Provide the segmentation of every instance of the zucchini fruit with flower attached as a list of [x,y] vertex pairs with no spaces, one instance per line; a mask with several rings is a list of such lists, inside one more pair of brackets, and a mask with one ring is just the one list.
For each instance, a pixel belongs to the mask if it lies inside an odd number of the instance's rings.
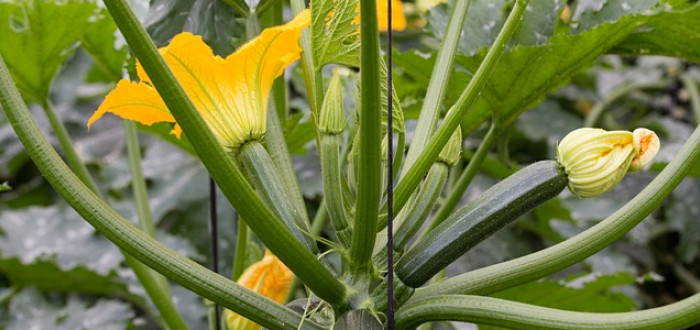
[[396,264],[396,275],[405,285],[415,288],[421,286],[441,270],[477,244],[530,210],[556,196],[567,186],[577,197],[595,197],[612,189],[628,171],[638,170],[651,160],[659,149],[659,140],[654,132],[641,128],[633,132],[623,131],[615,131],[607,132],[600,129],[582,128],[567,135],[558,145],[558,161],[541,161],[528,166],[495,185],[454,213],[410,249]]

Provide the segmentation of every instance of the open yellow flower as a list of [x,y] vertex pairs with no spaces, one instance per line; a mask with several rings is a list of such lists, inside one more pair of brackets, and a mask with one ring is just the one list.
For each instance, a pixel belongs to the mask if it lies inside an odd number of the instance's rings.
[[[403,3],[399,0],[392,0],[392,30],[397,31],[403,31],[406,27],[406,18],[404,12]],[[387,17],[388,19],[388,5],[386,0],[377,0],[377,11],[378,27],[379,31],[384,32],[388,30]],[[356,11],[357,15],[351,23],[360,25],[359,2]],[[359,26],[358,31],[359,33]]]
[[[211,49],[199,37],[186,32],[176,35],[168,46],[160,49],[160,53],[220,144],[230,151],[235,151],[246,141],[259,139],[263,136],[266,126],[266,113],[270,90],[274,80],[282,74],[287,66],[299,59],[301,50],[298,44],[301,31],[310,24],[310,12],[305,10],[287,24],[266,29],[258,36],[224,59],[213,54]],[[176,123],[170,112],[141,66],[137,65],[140,82],[131,82],[125,79],[119,81],[117,88],[108,94],[103,102],[87,123],[89,127],[106,113],[112,113],[125,119],[137,121],[145,125],[163,122]],[[179,137],[181,133],[180,125],[176,124],[172,133]]]
[[[293,273],[277,258],[267,250],[262,260],[252,265],[246,269],[238,280],[237,283],[268,298],[282,304],[290,289],[293,277]],[[225,316],[226,324],[230,330],[256,330],[261,329],[261,326],[229,310],[225,310]]]
[[[404,14],[403,3],[399,0],[392,0],[392,30],[397,31],[403,31],[406,27],[406,19]],[[380,31],[387,31],[388,29],[387,21],[388,13],[388,5],[386,0],[377,0],[377,4],[378,24]]]

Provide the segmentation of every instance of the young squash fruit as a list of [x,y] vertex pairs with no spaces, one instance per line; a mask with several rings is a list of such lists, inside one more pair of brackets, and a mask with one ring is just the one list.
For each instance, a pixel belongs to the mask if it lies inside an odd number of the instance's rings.
[[612,189],[628,171],[635,171],[651,161],[659,148],[659,139],[653,131],[641,128],[633,132],[623,131],[606,132],[600,129],[583,128],[569,133],[558,146],[558,161],[541,161],[527,166],[489,189],[476,199],[470,201],[431,231],[399,260],[395,268],[396,275],[406,285],[413,288],[421,286],[441,270],[476,245],[528,211],[556,196],[568,185],[574,195],[581,197],[596,197]]

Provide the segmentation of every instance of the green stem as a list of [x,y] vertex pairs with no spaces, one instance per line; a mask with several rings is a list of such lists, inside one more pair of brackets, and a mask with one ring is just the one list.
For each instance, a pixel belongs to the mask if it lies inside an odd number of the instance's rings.
[[[314,63],[312,50],[310,33],[308,30],[304,30],[300,39],[299,40],[299,44],[302,49],[301,60],[302,67],[306,89],[308,96],[311,113],[317,116],[321,106],[324,93],[321,78],[316,75],[317,71],[320,72]],[[290,0],[291,12],[296,16],[307,7],[304,0]]]
[[21,290],[18,287],[13,285],[14,286],[7,287],[0,295],[0,306],[4,305],[7,302],[18,292]]
[[148,196],[144,177],[143,176],[141,164],[141,152],[136,125],[134,122],[126,120],[123,123],[124,129],[130,168],[132,177],[132,187],[136,209],[138,215],[140,228],[150,235],[151,237],[155,237],[155,227],[149,205]]
[[67,161],[71,168],[84,184],[88,186],[91,190],[97,194],[99,194],[99,190],[89,173],[86,167],[75,150],[74,145],[64,125],[58,117],[50,100],[46,99],[42,104],[42,108],[43,108],[54,133],[57,138],[64,153]]
[[360,87],[361,99],[360,103],[359,154],[356,164],[359,168],[358,175],[356,211],[354,220],[353,237],[350,253],[350,267],[355,271],[363,272],[369,267],[375,240],[379,206],[382,191],[381,168],[382,157],[381,148],[381,111],[381,107],[380,56],[378,22],[376,8],[376,0],[360,0],[360,11],[361,19],[360,23],[361,55],[361,78]]
[[530,0],[517,0],[503,27],[492,46],[466,88],[456,103],[448,112],[443,122],[410,168],[395,189],[394,202],[394,212],[399,212],[429,169],[448,140],[480,93],[504,51],[506,46],[513,35]]
[[352,229],[349,225],[350,219],[348,214],[345,209],[341,177],[343,173],[341,168],[339,143],[341,136],[337,135],[321,134],[321,142],[320,153],[323,182],[324,194],[330,220],[334,228],[339,241],[344,248],[350,247],[352,236]]
[[321,201],[312,222],[311,231],[314,236],[318,236],[320,235],[325,224],[329,218],[328,213],[327,207],[327,203],[325,197]]
[[698,91],[698,87],[696,83],[690,76],[684,74],[679,77],[688,92],[690,99],[692,113],[693,113],[696,123],[700,123],[700,92]]
[[160,322],[164,324],[169,330],[189,329],[186,323],[173,304],[172,298],[169,286],[166,279],[162,275],[157,273],[152,269],[145,265],[136,258],[128,253],[123,253],[125,261],[129,267],[133,270],[136,276],[160,314],[161,319]]
[[[424,222],[434,207],[443,188],[450,168],[445,164],[441,162],[437,162],[431,168],[419,191],[412,197],[408,207],[403,209],[397,216],[394,221],[395,228],[394,243],[394,250],[395,260],[398,260],[402,255],[409,241],[421,227]],[[378,265],[385,265],[387,260],[386,239],[386,228],[378,235],[381,237],[375,245],[375,250],[374,263]]]
[[449,166],[440,162],[436,162],[431,168],[427,175],[423,185],[416,196],[414,205],[411,205],[411,210],[407,213],[405,222],[399,224],[399,227],[395,237],[395,250],[403,253],[404,248],[420,228],[434,207],[447,179],[449,170]]
[[313,292],[333,306],[341,310],[347,307],[347,289],[320,261],[301,244],[253,189],[239,169],[217,141],[165,63],[152,41],[131,10],[125,0],[106,0],[105,4],[123,35],[170,111],[182,128],[205,166],[233,207],[247,220],[250,227],[267,247],[298,276]]
[[250,15],[251,11],[245,0],[223,0],[223,3],[224,2],[236,10],[241,16],[246,17]]
[[[302,316],[258,294],[248,290],[186,258],[154,239],[122,217],[79,180],[64,163],[43,135],[28,110],[11,78],[5,63],[0,54],[0,102],[13,128],[28,154],[45,178],[53,187],[80,215],[106,237],[126,252],[155,270],[196,293],[238,313],[266,327],[277,329],[296,329],[296,325],[302,322]],[[322,329],[321,325],[305,319],[304,324],[313,329]],[[298,247],[287,247],[294,250]]]
[[414,299],[445,294],[488,294],[537,279],[575,264],[594,254],[620,238],[639,223],[663,202],[663,201],[700,160],[700,125],[673,159],[656,178],[635,197],[624,206],[604,220],[587,230],[565,241],[535,253],[502,263],[475,270],[417,290]]
[[447,198],[441,206],[427,230],[422,234],[424,235],[433,229],[448,217],[452,212],[481,166],[486,156],[496,140],[497,131],[496,127],[493,123],[489,129],[479,147],[467,166],[460,176],[456,184],[450,192]]
[[[316,237],[320,236],[325,224],[328,219],[328,214],[326,206],[326,201],[324,197],[320,203],[313,220],[312,221],[311,230],[312,236]],[[290,290],[285,300],[286,302],[290,302],[294,298],[296,289],[300,283],[299,278],[295,276],[292,281],[292,283],[290,286]]]
[[[131,256],[127,253],[123,253],[126,262],[133,271],[160,313],[163,321],[172,329],[187,329],[186,325],[172,303],[168,285],[164,278],[159,278],[160,276]],[[99,190],[73,147],[73,144],[64,126],[58,117],[50,101],[45,99],[43,106],[53,130],[59,141],[69,163],[81,182],[87,186],[92,192],[99,195]],[[140,222],[142,220],[139,213]]]
[[454,1],[452,11],[445,32],[428,85],[424,101],[422,105],[414,134],[407,154],[403,171],[403,176],[407,173],[409,169],[428,144],[428,140],[434,131],[440,114],[440,110],[446,91],[459,43],[471,0]]
[[[162,317],[164,323],[171,329],[187,329],[186,324],[174,306],[169,284],[166,278],[150,269],[128,254],[124,254],[127,262],[132,268]],[[155,238],[155,229],[149,206],[147,192],[144,178],[142,174],[140,148],[136,124],[130,121],[124,121],[124,126],[127,150],[132,177],[132,186],[136,208],[139,219],[139,227],[150,236]]]
[[691,272],[679,263],[674,265],[673,270],[674,273],[678,279],[695,293],[700,293],[700,280]]
[[237,281],[240,277],[243,272],[244,272],[248,258],[247,248],[250,241],[248,226],[242,217],[238,216],[237,236],[236,241],[235,251],[232,275],[232,280]]
[[428,298],[405,305],[396,315],[397,329],[411,329],[424,322],[442,320],[469,322],[518,329],[682,329],[700,322],[700,293],[683,300],[663,307],[639,311],[616,313],[596,313],[567,311],[487,297],[452,295]]
[[[258,4],[255,9],[255,13],[258,15],[264,15],[267,11],[268,9],[273,8],[273,11],[277,12],[277,8],[279,8],[280,18],[281,18],[281,16],[283,5],[284,2],[280,0],[261,0]],[[281,19],[280,20],[276,25],[282,23]]]
[[404,161],[405,157],[405,143],[406,141],[405,136],[405,132],[398,132],[398,138],[396,152],[393,163],[393,178],[395,182],[398,177],[399,171]]
[[605,109],[609,107],[610,105],[623,96],[633,91],[642,89],[657,88],[662,88],[669,85],[670,81],[666,80],[652,83],[630,83],[624,84],[616,88],[606,95],[604,99],[596,104],[592,110],[587,115],[584,122],[584,127],[592,127],[597,124]]
[[301,218],[306,228],[310,227],[306,205],[294,169],[284,136],[281,124],[274,105],[268,108],[267,121],[267,131],[265,137],[265,144],[274,165],[277,170],[281,185],[288,196],[291,203],[296,212]]
[[[277,112],[281,127],[285,127],[284,126],[288,113],[287,101],[288,103],[287,86],[284,78],[284,74],[274,81],[272,89],[272,92],[275,108]],[[266,27],[280,25],[284,23],[283,18],[283,12],[284,2],[277,0],[271,0],[258,5],[256,9],[256,14],[261,8],[264,12],[265,8],[260,7],[268,3],[272,10],[266,13],[264,16],[263,22]]]
[[319,252],[315,241],[309,234],[309,228],[303,215],[301,210],[296,209],[292,202],[292,198],[288,195],[287,190],[282,184],[282,180],[278,174],[278,169],[273,165],[273,161],[260,142],[256,141],[248,141],[240,147],[240,153],[237,157],[258,191],[266,201],[272,207],[288,229],[292,232],[298,241],[303,243],[308,250],[315,254]]

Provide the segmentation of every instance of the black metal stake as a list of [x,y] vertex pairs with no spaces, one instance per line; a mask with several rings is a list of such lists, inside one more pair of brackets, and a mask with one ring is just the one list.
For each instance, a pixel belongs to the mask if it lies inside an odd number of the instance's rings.
[[387,205],[387,264],[387,294],[388,298],[387,307],[387,329],[394,330],[394,288],[393,265],[393,182],[393,120],[392,65],[392,0],[387,0],[387,132],[388,136],[387,151]]
[[[210,245],[211,253],[211,267],[212,271],[218,274],[218,229],[217,206],[217,189],[215,181],[210,176],[209,181],[209,191],[210,205],[209,230],[211,246]],[[220,330],[221,326],[220,308],[218,304],[214,304],[214,311],[215,318],[214,323],[214,329]]]

